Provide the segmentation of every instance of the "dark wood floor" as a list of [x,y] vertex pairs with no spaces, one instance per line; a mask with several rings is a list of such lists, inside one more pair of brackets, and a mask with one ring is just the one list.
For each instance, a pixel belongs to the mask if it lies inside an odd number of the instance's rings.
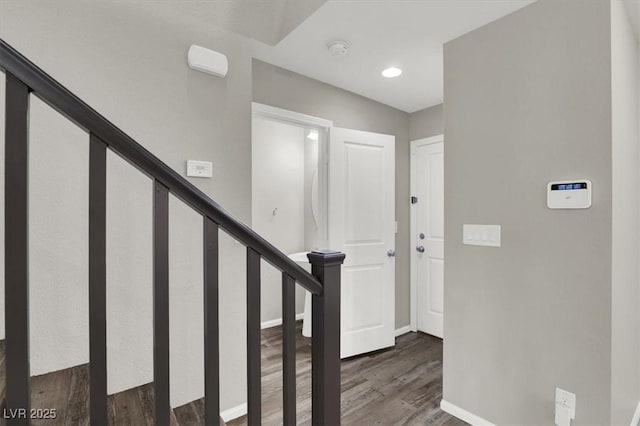
[[[442,343],[439,339],[419,333],[409,333],[398,338],[394,348],[342,361],[342,425],[413,425],[458,426],[467,424],[439,410],[439,402],[442,395]],[[56,408],[58,418],[50,420],[33,420],[32,425],[88,425],[88,391],[89,387],[88,366],[84,365],[32,378],[32,408]],[[276,327],[262,331],[262,355],[263,425],[282,425],[281,328]],[[153,386],[149,384],[109,396],[109,424],[114,425],[153,425]],[[310,339],[302,337],[299,325],[297,344],[297,378],[298,424],[310,425],[311,369]],[[199,400],[173,410],[172,425],[203,425],[204,400]],[[0,402],[4,399],[5,374],[4,361],[4,342],[0,342]],[[229,426],[246,425],[246,417],[229,422]],[[0,426],[5,424],[0,417]]]
[[[56,409],[56,419],[32,419],[31,424],[38,426],[68,425],[89,426],[89,369],[87,364],[31,378],[31,409]],[[153,425],[153,387],[150,383],[149,384],[108,396],[108,413],[110,425],[136,426]],[[3,408],[5,382],[4,341],[0,341],[0,401]],[[172,426],[178,426],[175,416],[172,412]],[[0,414],[0,426],[7,424]]]
[[[342,361],[342,380],[341,425],[412,425],[461,426],[467,424],[440,410],[439,405],[442,395],[442,340],[420,333],[409,333],[397,338],[394,348],[356,357]],[[262,331],[262,349],[263,425],[282,425],[282,409],[281,330],[279,326]],[[311,352],[310,339],[302,337],[299,328],[297,343],[297,424],[310,425],[311,369]],[[229,422],[229,426],[246,425],[246,416]]]

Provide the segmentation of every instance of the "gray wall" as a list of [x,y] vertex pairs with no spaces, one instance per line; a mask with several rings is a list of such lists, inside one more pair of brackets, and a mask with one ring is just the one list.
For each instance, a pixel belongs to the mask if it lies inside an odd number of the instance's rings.
[[[524,9],[445,44],[444,127],[447,148],[445,159],[445,232],[447,236],[445,247],[444,399],[495,424],[554,424],[554,391],[557,386],[577,394],[576,425],[609,425],[611,385],[611,228],[612,224],[611,81],[610,15],[609,1],[540,0]],[[545,193],[549,180],[589,178],[593,183],[593,205],[589,210],[568,211],[547,209]],[[462,246],[462,225],[466,223],[502,224],[502,248]]]
[[[212,160],[215,178],[193,182],[246,223],[251,219],[251,61],[247,40],[195,21],[180,19],[154,3],[128,3],[1,1],[0,6],[0,36],[64,84],[175,169],[183,174],[186,159]],[[33,208],[30,224],[32,231],[32,255],[38,256],[32,267],[32,372],[41,372],[88,361],[88,340],[86,294],[86,264],[80,256],[76,265],[67,264],[85,245],[70,245],[68,241],[86,242],[86,209],[66,210],[63,202],[77,196],[76,204],[86,206],[87,136],[37,102],[32,102],[37,121],[32,123],[33,147],[31,162]],[[151,181],[113,156],[109,158],[108,228],[109,344],[110,392],[151,381],[151,286],[150,247]],[[175,406],[202,395],[202,300],[200,219],[174,199],[171,203],[172,378],[172,402]],[[221,238],[221,345],[222,406],[223,410],[245,402],[245,332],[244,249],[229,238]],[[229,75],[223,80],[187,69],[186,52],[192,42],[225,52],[229,59]],[[53,346],[45,347],[37,343],[52,335]],[[59,291],[54,299],[41,297],[53,288]],[[50,228],[45,238],[33,232]],[[46,188],[57,191],[51,196],[44,193]],[[49,207],[53,215],[44,214]]]
[[444,133],[443,111],[443,104],[439,104],[410,114],[409,123],[409,135],[410,141],[440,135]]
[[628,424],[640,399],[640,264],[639,242],[640,236],[638,227],[640,218],[639,202],[640,194],[638,190],[640,162],[638,131],[640,113],[638,109],[638,68],[637,43],[623,3],[619,0],[612,0],[611,5],[612,87],[612,136],[613,186],[612,199],[613,203],[612,256],[612,331],[611,424]]
[[334,121],[334,126],[394,135],[396,143],[396,217],[398,224],[398,233],[396,237],[396,329],[409,324],[409,202],[409,114],[352,93],[284,69],[253,59],[253,101]]

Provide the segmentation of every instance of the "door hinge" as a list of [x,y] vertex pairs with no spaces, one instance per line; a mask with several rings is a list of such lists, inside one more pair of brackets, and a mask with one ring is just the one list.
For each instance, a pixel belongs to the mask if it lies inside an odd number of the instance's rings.
[[416,204],[418,202],[418,198],[415,196],[411,196],[411,199],[410,197],[411,204]]

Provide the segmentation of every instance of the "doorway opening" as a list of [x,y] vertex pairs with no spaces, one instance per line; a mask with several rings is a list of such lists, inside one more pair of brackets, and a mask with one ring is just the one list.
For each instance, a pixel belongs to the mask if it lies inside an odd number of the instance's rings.
[[[310,268],[306,254],[311,251],[327,247],[327,176],[326,157],[328,132],[332,122],[270,106],[254,103],[252,107],[252,228],[304,268]],[[262,275],[261,315],[262,329],[282,324],[281,302],[281,275],[273,268],[264,264]],[[296,285],[296,313],[298,319],[303,319],[303,335],[309,338],[311,334],[311,294]]]
[[[395,342],[395,150],[395,136],[334,127],[331,121],[254,103],[252,132],[252,218],[253,228],[304,268],[309,268],[307,253],[313,249],[331,248],[347,254],[342,270],[341,295],[341,357],[345,358],[393,346]],[[281,277],[274,269],[267,266],[263,269],[261,313],[264,328],[279,325],[281,321]],[[299,288],[296,297],[296,312],[303,321],[303,336],[311,336],[311,295]]]

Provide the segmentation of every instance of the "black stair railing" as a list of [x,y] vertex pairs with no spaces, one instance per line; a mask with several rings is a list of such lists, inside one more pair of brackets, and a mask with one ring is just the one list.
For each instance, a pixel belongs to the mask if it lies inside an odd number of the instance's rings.
[[8,425],[24,425],[30,422],[28,230],[28,134],[29,95],[34,94],[89,133],[89,320],[90,342],[90,420],[93,425],[107,425],[106,274],[106,154],[109,148],[154,180],[153,229],[154,418],[157,425],[170,425],[169,336],[169,284],[168,231],[169,223],[168,194],[174,194],[203,216],[205,392],[205,424],[218,425],[220,421],[219,348],[218,238],[220,227],[247,247],[247,350],[248,424],[261,424],[260,301],[260,261],[264,259],[282,272],[283,314],[283,417],[285,425],[294,425],[296,420],[295,321],[295,282],[312,293],[312,425],[338,425],[340,421],[340,272],[345,254],[329,250],[313,252],[308,255],[313,270],[311,275],[244,224],[232,216],[214,201],[6,43],[0,39],[0,68],[6,75],[5,180],[5,262],[6,392],[4,416]]

